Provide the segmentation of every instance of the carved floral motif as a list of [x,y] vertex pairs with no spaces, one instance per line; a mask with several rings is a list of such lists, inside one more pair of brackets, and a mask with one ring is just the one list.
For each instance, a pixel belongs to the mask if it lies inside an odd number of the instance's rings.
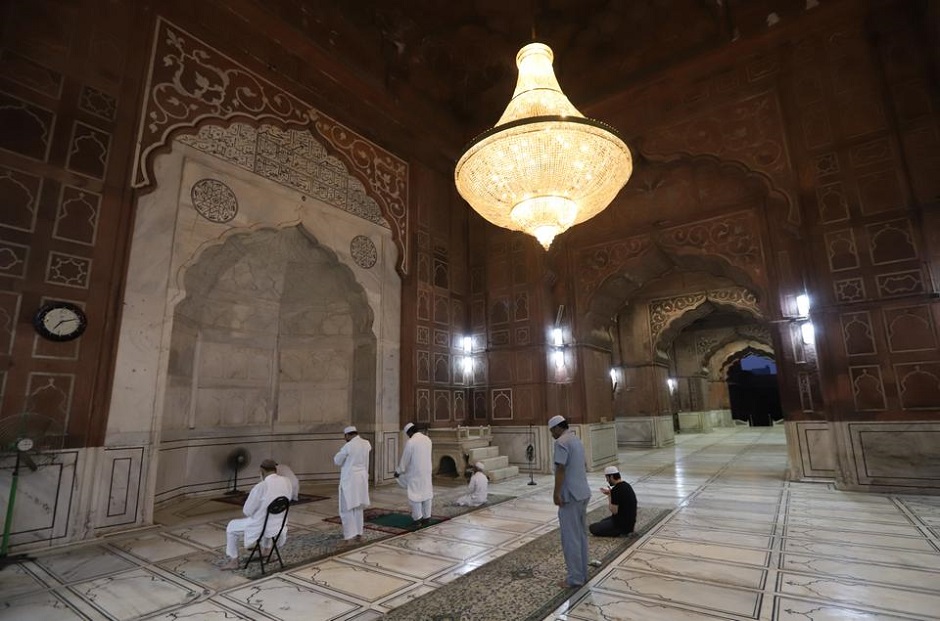
[[[407,275],[409,268],[407,193],[408,165],[285,91],[270,83],[183,30],[159,17],[157,24],[135,159],[134,187],[146,187],[153,182],[151,175],[152,155],[167,144],[173,135],[189,130],[195,135],[194,128],[210,120],[254,122],[266,121],[282,126],[305,127],[321,135],[355,174],[361,177],[391,224],[399,254],[399,272]],[[328,194],[333,175],[325,174],[309,181]],[[297,170],[279,167],[282,174],[296,181]]]

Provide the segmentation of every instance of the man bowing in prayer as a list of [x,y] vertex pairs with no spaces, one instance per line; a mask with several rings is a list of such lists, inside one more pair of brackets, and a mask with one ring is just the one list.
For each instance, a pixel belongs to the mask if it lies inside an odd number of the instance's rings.
[[[260,466],[262,480],[253,487],[243,507],[244,518],[234,519],[229,522],[226,529],[226,555],[229,561],[220,568],[227,570],[239,569],[237,540],[242,534],[245,548],[254,546],[258,539],[263,536],[269,541],[278,533],[287,514],[274,515],[268,520],[266,530],[262,533],[268,506],[276,499],[283,496],[289,500],[292,492],[290,481],[276,473],[277,463],[271,459],[264,459]],[[286,541],[287,525],[285,524],[277,543],[280,547]],[[262,542],[262,547],[265,551],[270,548]]]
[[398,467],[394,475],[399,480],[399,484],[407,490],[407,495],[411,509],[414,522],[423,525],[430,523],[433,496],[432,475],[432,442],[425,434],[418,431],[414,424],[409,422],[404,426],[403,431],[409,438],[406,443]]
[[360,437],[355,426],[347,426],[344,430],[345,444],[334,457],[334,463],[341,467],[339,487],[339,509],[343,530],[343,538],[346,543],[361,540],[364,526],[364,509],[370,504],[368,484],[369,480],[369,456],[372,447],[368,441]]
[[478,507],[487,502],[488,494],[488,479],[484,471],[485,469],[483,462],[476,462],[474,465],[474,472],[470,479],[467,492],[468,493],[458,498],[454,503],[455,505],[462,506]]

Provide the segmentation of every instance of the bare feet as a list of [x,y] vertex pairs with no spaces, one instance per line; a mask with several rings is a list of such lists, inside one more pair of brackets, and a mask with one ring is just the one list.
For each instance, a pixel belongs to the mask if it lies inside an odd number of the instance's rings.
[[234,570],[239,569],[240,565],[238,558],[230,558],[227,562],[220,567],[221,570]]

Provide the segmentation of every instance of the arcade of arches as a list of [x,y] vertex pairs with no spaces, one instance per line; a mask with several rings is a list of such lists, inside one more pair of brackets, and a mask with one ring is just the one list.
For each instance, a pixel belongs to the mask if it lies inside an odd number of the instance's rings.
[[[59,467],[24,493],[13,543],[63,543],[151,523],[155,504],[228,486],[225,456],[236,445],[289,462],[303,481],[337,480],[330,458],[353,422],[375,447],[371,476],[376,486],[391,482],[405,421],[427,425],[438,439],[481,427],[512,467],[550,472],[548,418],[563,413],[585,442],[592,471],[604,468],[626,447],[668,447],[677,437],[751,421],[785,425],[792,480],[827,481],[844,490],[940,493],[940,289],[940,120],[936,54],[925,53],[929,33],[908,3],[850,0],[811,3],[759,0],[763,8],[786,5],[781,23],[763,22],[731,0],[721,46],[677,50],[575,105],[621,130],[634,153],[635,174],[607,211],[558,237],[547,253],[534,239],[490,226],[458,198],[452,169],[462,143],[483,127],[435,99],[444,90],[414,88],[436,65],[389,61],[391,41],[373,54],[374,33],[333,47],[305,35],[299,24],[253,0],[182,2],[15,0],[5,3],[0,84],[0,417],[40,416],[55,423],[45,442],[60,451]],[[774,363],[779,403],[739,416],[734,386],[741,359],[756,355]],[[88,330],[77,340],[56,343],[37,337],[31,323],[37,308],[54,299],[74,302],[88,314]],[[388,61],[383,80],[359,66]],[[911,3],[936,18],[936,2]],[[807,316],[796,307],[802,293],[812,302]]]

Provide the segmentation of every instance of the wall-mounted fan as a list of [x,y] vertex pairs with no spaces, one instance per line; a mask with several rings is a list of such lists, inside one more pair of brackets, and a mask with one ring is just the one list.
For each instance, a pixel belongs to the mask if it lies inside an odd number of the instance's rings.
[[238,471],[250,464],[251,460],[251,454],[245,447],[233,449],[226,458],[226,465],[228,469],[232,471],[233,486],[231,490],[227,491],[225,495],[232,495],[239,494],[238,487]]
[[0,419],[0,462],[3,468],[12,468],[2,539],[0,546],[0,568],[29,559],[28,555],[8,555],[9,541],[12,530],[17,490],[23,466],[31,473],[54,461],[57,451],[63,447],[65,438],[62,421],[57,420],[34,412],[26,412],[21,414]]

